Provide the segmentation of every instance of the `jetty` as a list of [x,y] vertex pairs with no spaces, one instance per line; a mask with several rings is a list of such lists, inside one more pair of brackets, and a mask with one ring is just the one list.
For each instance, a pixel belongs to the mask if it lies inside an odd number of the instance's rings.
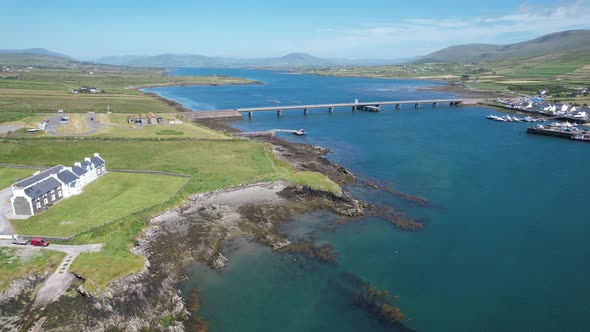
[[276,133],[292,133],[292,134],[300,136],[305,134],[305,131],[302,129],[297,130],[287,129],[273,129],[265,131],[247,132],[243,132],[235,134],[236,136],[243,137],[272,137],[276,136]]
[[419,108],[423,105],[431,105],[436,108],[440,105],[447,105],[451,107],[462,105],[474,105],[483,101],[483,99],[431,99],[429,100],[376,101],[370,102],[360,102],[356,100],[350,103],[309,104],[307,105],[288,105],[284,106],[280,105],[256,107],[225,109],[205,111],[183,112],[180,113],[185,119],[190,120],[210,119],[219,118],[241,118],[245,113],[250,119],[258,112],[276,112],[277,116],[281,116],[283,111],[302,110],[304,115],[308,114],[311,109],[324,109],[331,113],[338,108],[348,108],[354,111],[380,112],[384,106],[392,106],[396,109],[400,109],[405,105],[409,105],[414,108]]
[[548,136],[564,138],[573,139],[578,136],[584,137],[590,134],[590,130],[583,130],[554,128],[549,126],[539,126],[535,127],[531,127],[527,128],[527,134],[534,134]]

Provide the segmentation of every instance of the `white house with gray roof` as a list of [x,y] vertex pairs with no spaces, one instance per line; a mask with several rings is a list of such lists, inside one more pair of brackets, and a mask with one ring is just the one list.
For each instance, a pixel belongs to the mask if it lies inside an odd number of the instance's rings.
[[83,187],[106,173],[106,162],[95,152],[92,158],[85,158],[83,162],[77,163],[72,167],[66,167],[62,165],[58,165],[37,173],[30,177],[13,184],[12,188],[13,192],[11,200],[14,214],[21,216],[28,216],[37,214],[45,210],[55,203],[65,198],[82,193]]

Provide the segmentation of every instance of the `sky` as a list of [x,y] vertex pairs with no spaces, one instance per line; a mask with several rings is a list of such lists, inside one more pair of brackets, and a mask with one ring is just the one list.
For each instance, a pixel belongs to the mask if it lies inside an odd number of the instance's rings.
[[196,54],[227,57],[273,57],[295,52],[303,52],[322,57],[358,59],[374,58],[387,59],[401,59],[424,55],[448,46],[469,43],[484,43],[505,44],[522,41],[557,31],[590,28],[590,0],[531,0],[522,2],[511,0],[480,1],[476,0],[458,0],[448,1],[426,0],[401,1],[393,0],[304,0],[236,1],[216,0],[212,1],[194,0],[139,1],[113,0],[88,1],[52,0],[1,0],[0,49],[44,48],[84,60],[91,60],[110,55]]

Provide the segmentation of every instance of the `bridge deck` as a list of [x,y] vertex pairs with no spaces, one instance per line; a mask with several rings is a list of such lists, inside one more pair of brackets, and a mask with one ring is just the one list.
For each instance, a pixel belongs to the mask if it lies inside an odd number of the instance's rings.
[[409,104],[413,105],[418,104],[442,104],[447,103],[471,105],[472,104],[476,104],[483,100],[477,99],[431,99],[429,100],[414,100],[392,101],[385,101],[363,102],[320,104],[296,105],[291,105],[285,106],[279,105],[259,107],[241,108],[203,111],[187,112],[183,112],[182,115],[190,119],[224,118],[235,117],[240,117],[242,112],[266,112],[273,111],[296,110],[318,109],[322,108],[327,109],[334,108],[353,107],[395,105],[402,105]]

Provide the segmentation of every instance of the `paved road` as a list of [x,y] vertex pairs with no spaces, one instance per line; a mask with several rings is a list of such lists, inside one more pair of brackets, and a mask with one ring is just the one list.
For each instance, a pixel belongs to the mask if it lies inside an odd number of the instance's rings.
[[[99,125],[96,118],[96,114],[93,112],[88,112],[86,116],[86,127],[88,128],[88,132],[73,134],[61,134],[57,133],[57,128],[60,124],[61,119],[63,116],[67,116],[67,114],[59,113],[53,117],[49,118],[49,123],[46,130],[48,134],[56,136],[71,136],[90,135],[95,133],[98,129]],[[68,124],[63,124],[66,126]]]
[[7,134],[10,132],[14,132],[22,128],[24,126],[18,125],[0,125],[0,134]]
[[16,245],[7,240],[0,240],[0,247],[8,247],[32,250],[51,250],[65,252],[66,256],[59,266],[56,271],[47,278],[42,285],[35,299],[34,306],[44,306],[57,300],[68,288],[74,279],[74,276],[67,271],[71,265],[79,254],[86,252],[99,252],[102,248],[103,244],[75,245],[57,245],[51,244],[47,247],[37,247]]
[[98,128],[98,123],[96,118],[96,114],[93,112],[89,112],[87,113],[86,122],[86,126],[89,128],[90,132],[86,134],[92,134],[96,132]]
[[56,130],[60,123],[62,115],[64,114],[57,114],[48,118],[48,124],[46,129],[47,133],[51,134],[52,135],[58,135],[56,131]]
[[0,191],[0,234],[9,235],[13,235],[14,231],[5,214],[12,213],[12,207],[10,201],[12,195],[12,191],[11,187],[8,187]]

